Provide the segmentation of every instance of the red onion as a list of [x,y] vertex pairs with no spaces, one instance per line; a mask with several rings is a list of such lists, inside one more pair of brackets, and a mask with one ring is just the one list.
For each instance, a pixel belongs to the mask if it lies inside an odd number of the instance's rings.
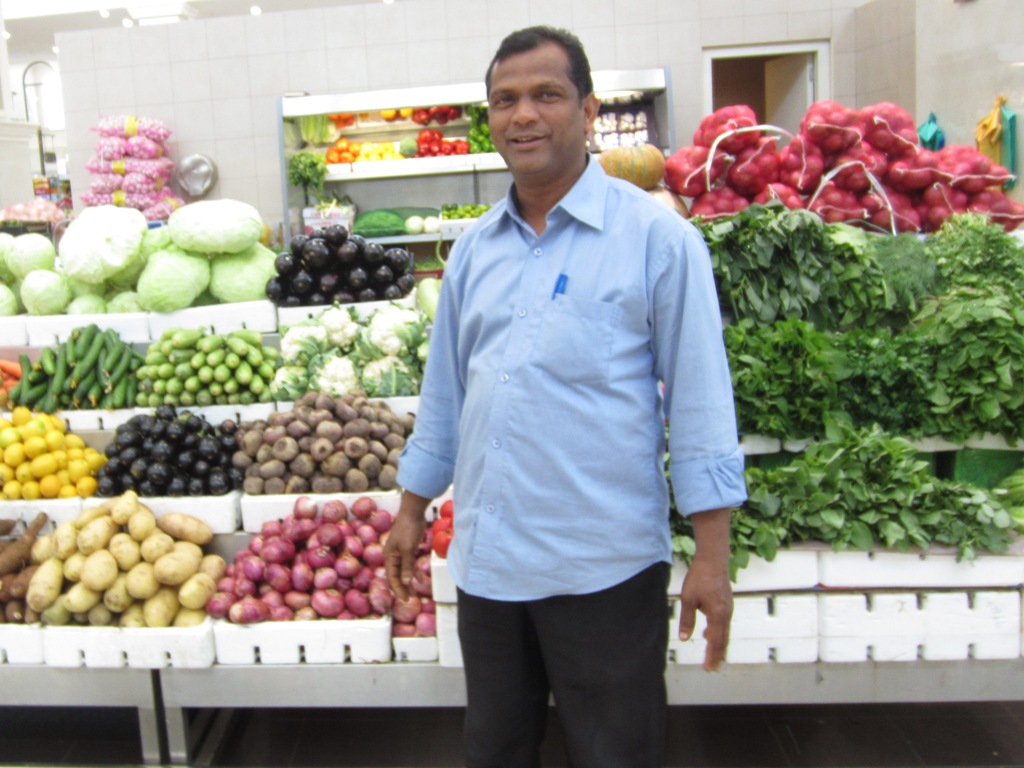
[[383,509],[378,508],[373,511],[367,519],[367,522],[380,534],[390,530],[393,523],[393,519],[390,513]]
[[273,536],[280,536],[282,532],[282,520],[267,520],[262,523],[260,531],[260,534],[267,538]]
[[293,620],[300,621],[311,620],[315,620],[319,619],[319,616],[310,604],[295,610]]
[[334,587],[340,591],[346,591],[352,587],[352,579],[339,576],[338,580]]
[[415,593],[421,597],[432,597],[432,580],[429,574],[414,579],[412,585]]
[[306,495],[302,495],[297,498],[293,507],[292,514],[295,518],[312,519],[316,517],[318,512],[317,502],[311,497]]
[[362,566],[360,562],[354,555],[349,552],[345,552],[337,558],[334,564],[334,569],[340,577],[350,579],[358,573]]
[[308,563],[300,563],[292,567],[292,584],[294,589],[298,591],[308,591],[312,588],[313,582],[313,570]]
[[234,595],[234,591],[235,581],[233,576],[226,575],[217,581],[217,591]]
[[395,621],[413,623],[421,611],[421,602],[419,598],[414,595],[404,600],[396,597],[392,606],[392,616]]
[[233,623],[244,624],[261,622],[269,619],[270,614],[270,610],[263,602],[256,598],[251,596],[247,596],[230,606],[228,613],[228,617]]
[[386,615],[390,612],[393,602],[393,597],[390,591],[386,587],[382,588],[375,588],[375,585],[371,585],[371,587],[367,593],[371,608],[374,613],[381,615]]
[[246,558],[254,556],[255,554],[252,550],[247,548],[238,551],[234,554],[233,561],[235,564]]
[[353,588],[362,591],[367,591],[374,577],[373,569],[367,566],[362,566],[352,579],[353,583]]
[[313,584],[315,588],[324,589],[335,587],[339,578],[337,572],[331,567],[324,566],[316,569],[314,572]]
[[311,595],[307,592],[302,592],[295,590],[289,590],[283,595],[284,604],[296,611],[309,606],[311,602]]
[[323,504],[320,511],[321,517],[326,520],[334,522],[339,522],[345,520],[348,515],[348,511],[344,502],[339,499],[330,499]]
[[364,523],[356,527],[356,536],[362,541],[364,545],[371,543],[376,543],[379,539],[379,535],[376,529],[371,525],[367,523]]
[[291,589],[291,571],[287,566],[280,563],[271,563],[266,566],[264,578],[271,587],[281,592],[285,592]]
[[294,613],[292,609],[285,605],[276,605],[270,607],[270,615],[269,617],[271,621],[291,621],[294,617]]
[[406,622],[393,622],[392,627],[392,633],[393,637],[412,637],[416,636],[417,630],[415,624]]
[[309,532],[306,532],[300,522],[300,519],[293,516],[286,517],[282,524],[282,532],[281,537],[294,543],[300,542],[309,536]]
[[308,550],[302,549],[297,551],[295,556],[292,560],[292,565],[304,564],[308,564]]
[[225,568],[224,576],[229,577],[233,577],[235,569],[234,563],[228,563]]
[[344,541],[344,536],[340,528],[336,523],[330,522],[322,523],[314,534],[320,543],[329,547],[336,547],[341,545]]
[[356,519],[366,521],[372,513],[377,509],[377,505],[373,497],[364,497],[357,498],[352,504],[350,510],[352,514]]
[[237,597],[251,596],[255,596],[258,591],[257,586],[255,582],[243,576],[236,576],[234,580],[233,592]]
[[334,588],[327,589],[318,589],[313,591],[311,605],[318,615],[325,618],[335,618],[346,607],[347,603],[345,596]]
[[261,581],[264,577],[266,567],[266,563],[261,559],[254,555],[241,561],[240,565],[242,573],[246,578],[256,582]]
[[427,598],[421,598],[421,612],[423,613],[436,614],[436,603],[433,599]]
[[428,576],[431,574],[431,559],[429,555],[421,555],[416,558],[416,567],[420,574]]
[[260,555],[266,537],[261,534],[258,534],[251,539],[249,543],[249,548],[256,556]]
[[417,635],[423,637],[432,637],[436,636],[436,614],[422,612],[415,618],[415,624]]
[[314,531],[303,543],[304,547],[308,549],[314,549],[321,546],[321,542],[319,538],[318,531]]
[[338,620],[353,620],[359,618],[350,611],[346,609],[341,612],[336,618]]
[[370,612],[370,603],[366,593],[356,588],[353,588],[346,591],[344,595],[344,606],[353,614],[357,617],[362,617],[367,616]]
[[302,518],[297,521],[297,525],[300,532],[301,540],[308,540],[316,531],[320,527],[320,522],[315,519],[310,519]]
[[337,526],[341,532],[344,539],[345,538],[355,535],[354,530],[354,526],[347,520],[337,522]]
[[378,579],[383,580],[386,585],[387,583],[387,570],[385,566],[381,566],[374,569],[374,580]]
[[313,549],[308,549],[306,561],[309,566],[315,570],[324,567],[333,568],[336,558],[334,551],[330,547],[321,545]]
[[281,537],[271,537],[265,541],[261,554],[262,559],[267,563],[286,563],[292,560],[295,556],[296,552],[294,544],[288,539]]
[[384,549],[379,543],[373,542],[366,545],[364,549],[363,560],[369,567],[376,568],[384,565]]
[[284,605],[283,594],[279,591],[271,588],[265,584],[260,586],[260,599],[269,607]]
[[230,608],[236,601],[235,597],[230,593],[223,591],[218,591],[209,598],[205,607],[206,611],[211,617],[218,618],[223,618],[227,616]]
[[364,545],[362,539],[355,535],[345,536],[344,550],[356,558],[362,557],[364,549]]

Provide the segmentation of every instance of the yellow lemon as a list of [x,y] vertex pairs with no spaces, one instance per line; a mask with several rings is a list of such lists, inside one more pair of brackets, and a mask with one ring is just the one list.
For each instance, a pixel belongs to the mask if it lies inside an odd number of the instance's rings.
[[63,499],[70,498],[74,498],[78,496],[77,488],[73,485],[65,485],[62,486],[58,495],[58,498]]
[[58,463],[53,454],[42,454],[32,459],[30,463],[31,472],[34,478],[40,479],[48,475],[52,475],[58,471]]
[[41,455],[47,451],[45,439],[41,436],[29,436],[24,443],[24,453],[29,459],[33,459]]
[[65,434],[64,439],[64,447],[68,450],[76,449],[81,450],[85,448],[84,440],[78,434]]
[[60,482],[61,486],[71,484],[70,476],[68,470],[63,468],[56,472],[56,476]]
[[86,476],[77,481],[75,485],[78,495],[83,498],[88,498],[95,494],[97,487],[97,482],[93,476]]
[[52,429],[45,434],[44,439],[49,451],[55,451],[63,449],[65,444],[65,435],[61,432],[55,429]]
[[56,475],[51,474],[46,476],[39,481],[39,490],[42,497],[50,499],[57,498],[63,485]]
[[46,434],[48,425],[44,419],[40,418],[36,418],[31,420],[24,424],[16,428],[21,434],[23,441],[31,437],[37,436],[42,438]]
[[18,480],[10,480],[4,483],[2,491],[4,499],[11,500],[20,500],[22,497],[21,493],[22,485]]
[[15,469],[4,463],[0,463],[0,486],[14,479]]
[[69,463],[72,461],[82,459],[84,456],[84,451],[80,448],[71,448],[66,450],[66,456]]
[[41,493],[39,483],[34,480],[23,483],[21,491],[23,500],[36,500],[41,498]]
[[0,429],[0,449],[5,449],[11,445],[20,443],[22,439],[20,433],[16,427],[9,426],[3,429]]
[[59,469],[67,469],[68,459],[66,452],[62,450],[57,450],[47,454],[54,457],[55,460]]
[[23,443],[15,443],[6,447],[3,451],[3,462],[12,468],[16,468],[25,462],[26,456]]
[[24,406],[18,406],[13,409],[11,416],[11,421],[13,425],[17,427],[25,424],[32,419],[32,413],[28,407]]
[[83,458],[69,460],[67,470],[69,480],[74,484],[83,477],[90,475],[92,470]]
[[106,463],[107,459],[105,456],[94,449],[88,448],[85,452],[84,457],[92,472],[98,471]]
[[66,422],[61,418],[54,414],[48,414],[47,418],[49,422],[49,428],[62,434],[66,432],[67,426]]
[[0,417],[0,431],[14,426],[12,422],[6,418]]
[[15,472],[15,479],[24,484],[25,483],[36,480],[35,479],[31,471],[31,462],[25,461],[16,467]]

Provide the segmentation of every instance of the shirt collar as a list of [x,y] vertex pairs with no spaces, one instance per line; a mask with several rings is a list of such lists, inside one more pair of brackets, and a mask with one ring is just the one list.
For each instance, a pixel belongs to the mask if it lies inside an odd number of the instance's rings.
[[[560,209],[577,220],[600,231],[603,227],[606,195],[608,186],[608,178],[602,167],[588,153],[586,166],[583,173],[566,195],[554,206],[553,211]],[[519,223],[525,226],[517,208],[514,184],[509,187],[506,197],[506,212]]]

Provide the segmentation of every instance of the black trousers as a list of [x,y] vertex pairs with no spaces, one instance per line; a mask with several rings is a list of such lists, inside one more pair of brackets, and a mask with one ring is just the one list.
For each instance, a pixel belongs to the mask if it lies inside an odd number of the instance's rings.
[[553,697],[564,735],[569,766],[573,768],[661,768],[663,759],[668,700],[664,682],[669,618],[667,591],[669,564],[657,563],[619,585],[595,593],[522,602],[495,601],[458,592],[458,631],[464,660],[467,692],[465,731],[467,768],[539,768],[539,752],[547,721],[549,694]]

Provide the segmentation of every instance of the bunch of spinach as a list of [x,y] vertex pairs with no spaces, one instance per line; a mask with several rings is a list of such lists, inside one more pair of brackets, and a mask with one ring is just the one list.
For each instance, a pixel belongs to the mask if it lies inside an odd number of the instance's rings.
[[926,393],[936,432],[956,442],[980,433],[1000,434],[1013,444],[1024,436],[1024,308],[1019,296],[993,284],[984,288],[957,288],[942,296],[928,300],[906,333],[912,335],[920,346],[922,358],[930,365]]
[[938,231],[929,235],[925,242],[926,251],[935,264],[945,283],[950,287],[1000,287],[1012,294],[1024,295],[1024,247],[1018,239],[980,214],[966,213],[949,217]]

